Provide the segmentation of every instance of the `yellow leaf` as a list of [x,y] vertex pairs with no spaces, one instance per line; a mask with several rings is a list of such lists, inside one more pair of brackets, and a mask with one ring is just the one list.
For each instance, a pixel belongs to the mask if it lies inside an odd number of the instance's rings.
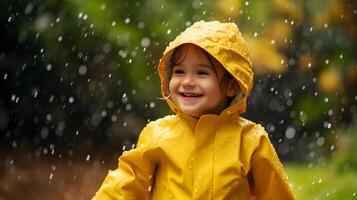
[[340,75],[333,67],[329,67],[329,68],[322,72],[320,74],[318,78],[318,86],[321,91],[333,93],[339,91],[341,88],[342,84],[341,80]]
[[287,61],[284,55],[279,52],[277,48],[274,47],[268,39],[260,39],[249,37],[245,37],[248,44],[249,49],[253,66],[254,72],[258,74],[269,73],[280,73],[284,72],[287,68],[286,69],[287,63]]

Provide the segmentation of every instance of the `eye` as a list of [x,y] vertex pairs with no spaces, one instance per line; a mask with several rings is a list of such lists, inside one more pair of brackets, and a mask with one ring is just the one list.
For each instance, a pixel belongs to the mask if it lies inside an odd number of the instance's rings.
[[178,74],[176,75],[183,74],[184,74],[184,70],[178,68],[174,68],[173,73],[174,74]]
[[209,75],[209,72],[208,71],[200,70],[196,73],[199,75]]

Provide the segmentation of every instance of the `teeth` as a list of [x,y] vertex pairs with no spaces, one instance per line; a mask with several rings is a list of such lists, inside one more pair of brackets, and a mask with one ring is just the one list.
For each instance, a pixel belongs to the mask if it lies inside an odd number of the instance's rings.
[[197,97],[201,95],[189,93],[183,93],[184,96],[191,97]]

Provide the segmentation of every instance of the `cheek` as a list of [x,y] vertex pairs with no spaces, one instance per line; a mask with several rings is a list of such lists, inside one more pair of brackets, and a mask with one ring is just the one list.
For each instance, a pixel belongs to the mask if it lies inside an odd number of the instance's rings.
[[177,86],[177,80],[175,78],[171,78],[168,85],[169,92],[170,94],[174,91]]
[[220,84],[221,83],[216,80],[209,80],[211,81],[207,81],[205,84],[206,89],[208,92],[217,93],[217,92],[222,93],[222,89],[220,85]]

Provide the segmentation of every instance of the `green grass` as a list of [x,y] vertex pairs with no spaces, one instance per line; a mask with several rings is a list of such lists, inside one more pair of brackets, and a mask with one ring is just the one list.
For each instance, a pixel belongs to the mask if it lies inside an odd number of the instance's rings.
[[321,166],[290,164],[285,165],[285,170],[289,178],[289,181],[292,185],[297,200],[322,200],[326,199],[337,200],[342,200],[357,199],[357,171],[339,172],[336,169],[333,164],[328,164],[324,166]]

